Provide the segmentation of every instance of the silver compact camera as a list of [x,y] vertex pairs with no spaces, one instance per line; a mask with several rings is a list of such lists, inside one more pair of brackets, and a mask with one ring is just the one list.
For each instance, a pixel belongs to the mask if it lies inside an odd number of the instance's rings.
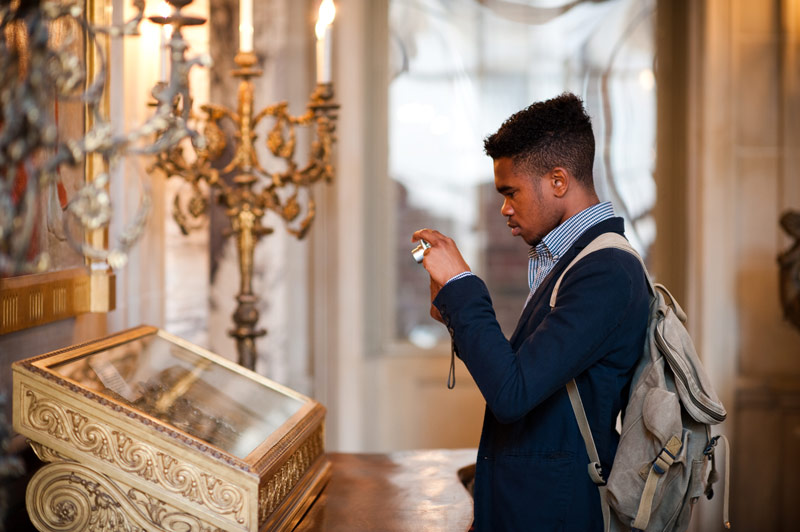
[[425,250],[432,246],[426,241],[421,239],[420,242],[411,252],[414,259],[417,263],[422,263],[424,255]]

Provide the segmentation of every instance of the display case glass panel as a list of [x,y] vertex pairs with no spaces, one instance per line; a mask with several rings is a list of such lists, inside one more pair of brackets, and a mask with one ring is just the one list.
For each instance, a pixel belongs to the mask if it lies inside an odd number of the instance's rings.
[[240,458],[246,457],[250,452],[301,408],[304,403],[301,399],[264,386],[258,382],[241,378],[235,371],[217,364],[198,353],[157,335],[152,335],[75,359],[53,364],[50,369],[82,386],[115,399]]

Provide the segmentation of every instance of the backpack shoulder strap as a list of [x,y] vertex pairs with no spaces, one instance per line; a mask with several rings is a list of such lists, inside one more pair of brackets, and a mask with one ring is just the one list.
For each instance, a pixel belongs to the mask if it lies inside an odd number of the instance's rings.
[[[573,379],[567,383],[566,387],[575,417],[590,460],[588,467],[588,473],[593,482],[598,485],[604,522],[604,530],[608,532],[610,524],[610,510],[606,497],[605,479],[603,479],[600,460],[583,405],[575,380]],[[601,249],[614,248],[629,252],[637,258],[643,267],[648,283],[651,294],[655,294],[655,289],[643,261],[639,255],[626,239],[621,234],[609,232],[601,234],[588,245],[571,261],[558,278],[551,295],[550,302],[551,310],[555,305],[558,291],[565,274],[579,261],[589,254]]]
[[588,244],[568,265],[561,274],[558,279],[551,294],[550,303],[552,309],[555,305],[557,294],[565,274],[579,261],[589,254],[602,249],[611,248],[619,249],[628,252],[638,259],[645,273],[652,294],[656,293],[654,287],[642,258],[630,244],[627,239],[618,233],[608,232],[600,235]]
[[588,473],[593,482],[597,485],[601,502],[601,507],[604,524],[604,532],[610,532],[610,507],[607,500],[607,489],[605,485],[606,481],[603,477],[602,469],[599,457],[591,432],[576,383],[573,378],[567,383],[566,387],[570,400],[590,461],[588,465]]

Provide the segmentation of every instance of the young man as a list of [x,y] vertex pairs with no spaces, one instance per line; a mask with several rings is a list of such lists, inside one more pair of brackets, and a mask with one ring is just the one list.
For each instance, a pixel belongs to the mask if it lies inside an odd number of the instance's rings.
[[554,309],[548,305],[556,280],[580,250],[605,231],[623,234],[623,219],[614,217],[611,203],[600,203],[593,186],[594,135],[580,98],[568,93],[556,98],[534,104],[510,117],[497,132],[485,140],[485,152],[493,159],[496,190],[505,198],[501,211],[513,236],[520,236],[531,247],[528,280],[531,291],[513,336],[507,341],[497,322],[485,284],[470,271],[452,239],[427,228],[414,233],[413,240],[425,239],[431,244],[422,261],[431,278],[432,316],[447,325],[456,352],[476,382],[487,404],[477,461],[474,495],[476,531],[599,531],[604,528],[598,489],[587,474],[589,459],[564,385],[575,378],[599,452],[604,478],[608,477],[619,439],[614,420],[626,402],[634,367],[643,349],[649,301],[646,277],[636,257],[618,249],[606,249],[590,254],[568,271],[560,287]]

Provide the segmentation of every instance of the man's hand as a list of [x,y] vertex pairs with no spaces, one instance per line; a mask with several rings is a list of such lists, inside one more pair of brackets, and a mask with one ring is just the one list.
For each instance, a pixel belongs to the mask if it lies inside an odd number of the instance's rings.
[[[441,288],[449,280],[460,273],[471,271],[468,265],[464,260],[453,240],[437,231],[429,229],[422,229],[415,232],[412,237],[412,243],[421,239],[425,240],[432,246],[424,252],[423,265],[430,275],[431,281],[430,287],[431,293],[431,301],[433,301]],[[438,321],[442,321],[437,309],[432,306],[431,311],[431,316]]]

